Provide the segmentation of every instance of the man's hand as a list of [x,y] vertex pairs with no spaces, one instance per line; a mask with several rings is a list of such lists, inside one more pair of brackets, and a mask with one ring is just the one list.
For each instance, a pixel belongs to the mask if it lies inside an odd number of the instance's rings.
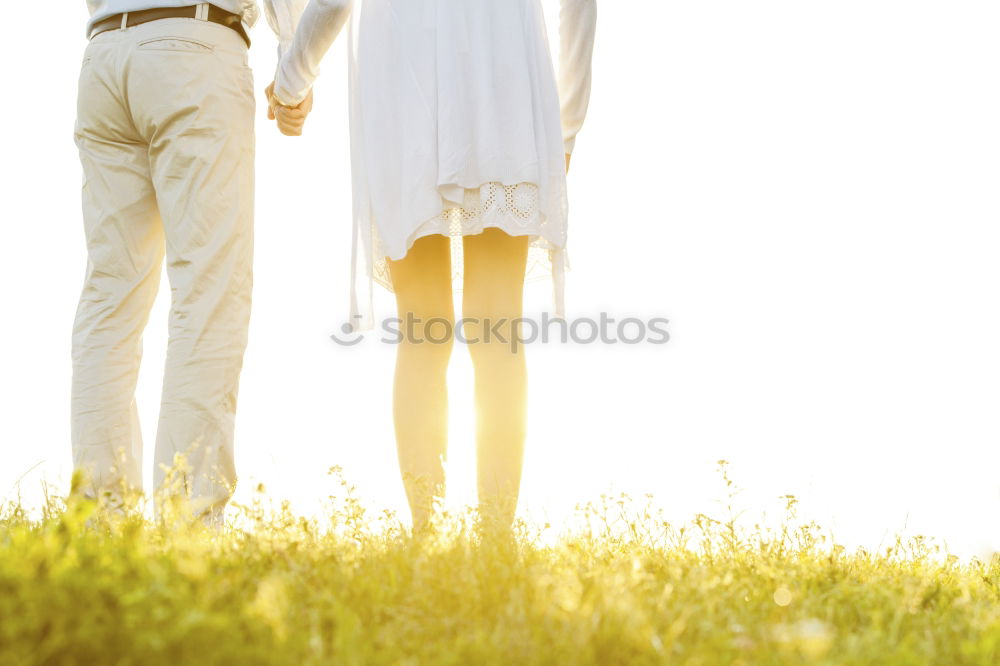
[[285,136],[301,136],[306,119],[313,108],[313,90],[309,92],[303,101],[295,107],[286,106],[277,101],[274,96],[274,84],[273,82],[264,90],[268,103],[268,119],[277,121],[278,128]]

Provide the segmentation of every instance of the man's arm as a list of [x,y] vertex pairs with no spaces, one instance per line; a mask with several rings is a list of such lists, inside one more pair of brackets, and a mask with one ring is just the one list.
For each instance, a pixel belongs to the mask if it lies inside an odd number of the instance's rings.
[[309,0],[263,0],[264,14],[269,25],[277,37],[279,42],[278,53],[279,60],[290,48],[303,13]]
[[302,103],[310,94],[312,86],[319,74],[320,62],[341,31],[350,14],[352,0],[311,0],[302,14],[293,38],[279,63],[273,90],[274,99],[284,107],[295,107]]

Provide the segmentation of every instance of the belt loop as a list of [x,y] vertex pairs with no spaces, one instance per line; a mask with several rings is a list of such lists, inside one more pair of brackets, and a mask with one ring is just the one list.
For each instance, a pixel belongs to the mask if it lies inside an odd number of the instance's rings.
[[128,26],[128,12],[123,12],[121,16],[122,16],[121,24],[120,29],[124,31]]
[[198,4],[196,11],[196,18],[200,20],[207,21],[209,20],[209,3],[202,2]]

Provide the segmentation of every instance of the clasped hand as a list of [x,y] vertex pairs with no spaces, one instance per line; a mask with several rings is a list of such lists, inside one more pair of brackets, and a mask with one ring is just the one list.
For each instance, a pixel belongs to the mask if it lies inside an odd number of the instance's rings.
[[274,96],[274,83],[272,82],[265,90],[265,94],[268,104],[268,119],[277,121],[278,128],[285,136],[301,136],[306,119],[313,106],[313,93],[311,89],[303,101],[294,107],[281,104]]

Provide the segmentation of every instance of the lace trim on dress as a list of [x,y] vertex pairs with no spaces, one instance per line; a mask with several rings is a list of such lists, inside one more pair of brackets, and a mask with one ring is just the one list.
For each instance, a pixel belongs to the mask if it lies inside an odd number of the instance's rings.
[[[491,181],[477,189],[465,189],[462,205],[446,207],[441,214],[423,223],[410,238],[409,246],[423,236],[437,234],[451,236],[452,276],[455,290],[459,292],[464,271],[462,236],[480,234],[485,228],[496,227],[511,235],[526,235],[531,237],[525,280],[530,281],[554,277],[552,268],[557,262],[555,254],[562,251],[563,258],[559,265],[566,268],[565,251],[546,239],[547,224],[539,209],[539,191],[536,185],[529,183],[508,185]],[[372,228],[372,279],[391,292],[393,288],[387,259],[374,222]]]

